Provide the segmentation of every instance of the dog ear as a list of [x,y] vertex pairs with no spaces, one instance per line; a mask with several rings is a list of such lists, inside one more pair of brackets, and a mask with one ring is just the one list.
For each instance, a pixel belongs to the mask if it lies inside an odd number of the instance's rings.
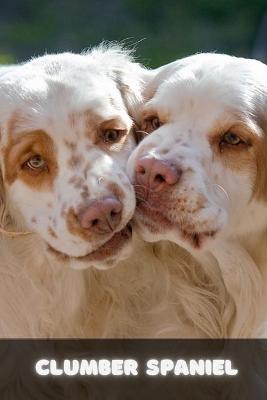
[[145,100],[143,96],[144,91],[147,84],[150,78],[149,72],[144,68],[137,64],[126,62],[127,65],[121,70],[116,69],[114,72],[114,77],[117,86],[120,91],[122,97],[128,113],[134,122],[133,128],[133,132],[136,144],[139,144],[145,136],[145,132],[142,131],[140,127],[142,122],[141,119],[142,111],[141,113],[141,108]]
[[261,200],[267,201],[267,166],[266,162],[267,148],[267,90],[266,93],[266,99],[265,110],[258,115],[257,116],[257,124],[261,129],[263,135],[262,139],[256,148],[255,160],[256,162],[256,177],[254,187],[253,196]]
[[120,55],[122,55],[120,63],[115,65],[112,72],[113,77],[120,92],[128,113],[134,122],[133,128],[133,132],[136,144],[140,143],[146,135],[146,132],[142,131],[141,125],[142,123],[142,106],[146,100],[145,95],[145,91],[147,86],[154,76],[154,71],[148,69],[133,60],[127,51]]
[[103,42],[97,47],[83,53],[83,55],[91,57],[89,59],[96,61],[98,66],[103,67],[106,74],[115,81],[116,85],[120,92],[128,112],[128,113],[136,123],[140,106],[143,104],[143,92],[147,84],[153,77],[153,71],[146,68],[134,60],[133,53],[131,49],[126,48],[122,45],[117,43],[112,43]]
[[30,231],[22,231],[12,230],[12,228],[10,228],[16,225],[8,209],[8,203],[6,197],[4,182],[3,174],[0,165],[0,235],[3,235],[7,237],[14,238],[19,236],[23,236],[28,235],[33,233]]
[[[120,92],[128,113],[133,120],[136,126],[141,126],[141,110],[142,106],[147,99],[145,93],[148,86],[155,76],[157,70],[150,70],[135,61],[132,50],[124,47],[124,46],[117,43],[108,43],[104,42],[97,47],[83,53],[85,55],[96,61],[98,65],[103,66],[106,74],[115,82],[117,87]],[[139,142],[142,136],[137,133],[136,136],[136,141]]]
[[[2,234],[6,234],[6,232],[5,227],[9,225],[10,223],[10,216],[8,210],[6,197],[3,172],[0,162],[0,235]],[[2,156],[2,152],[1,133],[1,128],[0,130],[0,156]]]
[[151,74],[149,70],[137,63],[131,61],[126,58],[124,62],[124,66],[122,65],[118,67],[113,69],[113,75],[114,79],[123,99],[129,114],[136,123],[140,123],[139,119],[140,117],[140,110],[145,100],[144,97],[144,91],[146,86],[151,78]]
[[7,224],[8,220],[8,214],[6,204],[6,199],[5,195],[3,178],[1,168],[0,169],[0,234],[4,228]]

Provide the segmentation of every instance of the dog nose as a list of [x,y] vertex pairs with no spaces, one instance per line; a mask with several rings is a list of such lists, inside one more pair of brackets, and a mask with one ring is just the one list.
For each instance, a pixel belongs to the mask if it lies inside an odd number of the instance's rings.
[[138,160],[135,168],[137,184],[147,187],[155,191],[160,191],[170,185],[174,185],[178,182],[181,175],[181,171],[172,163],[168,161],[163,160],[159,160],[153,157],[145,157]]
[[79,217],[81,227],[84,229],[89,230],[97,234],[110,233],[115,230],[118,226],[121,220],[122,208],[122,204],[117,198],[113,197],[107,197],[102,199],[94,201]]

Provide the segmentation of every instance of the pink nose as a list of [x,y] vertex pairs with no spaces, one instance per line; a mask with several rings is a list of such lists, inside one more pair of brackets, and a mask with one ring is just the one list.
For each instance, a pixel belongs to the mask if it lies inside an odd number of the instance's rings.
[[115,230],[118,226],[121,220],[122,206],[121,202],[115,197],[107,197],[102,199],[94,201],[79,217],[79,221],[82,228],[88,230],[92,231],[94,233],[99,234],[106,233],[110,233]]
[[160,191],[167,187],[167,186],[176,184],[178,182],[181,175],[181,171],[172,163],[168,161],[159,160],[155,158],[151,157],[144,157],[137,161],[135,169],[136,173],[136,178],[137,184],[147,187],[155,191]]

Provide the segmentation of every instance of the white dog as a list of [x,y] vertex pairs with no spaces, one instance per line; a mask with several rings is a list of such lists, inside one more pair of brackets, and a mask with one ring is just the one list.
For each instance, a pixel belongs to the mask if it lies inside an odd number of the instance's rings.
[[198,54],[173,63],[162,69],[147,87],[147,99],[140,124],[143,131],[151,134],[146,137],[129,159],[129,174],[136,187],[138,201],[136,214],[139,228],[144,238],[149,241],[168,240],[180,244],[192,253],[209,272],[219,264],[230,297],[225,307],[224,322],[226,336],[247,337],[262,335],[261,324],[266,313],[267,253],[266,249],[267,209],[266,197],[267,193],[267,67],[258,61],[214,54]]
[[224,288],[217,275],[209,276],[176,245],[167,244],[151,245],[132,237],[129,223],[135,210],[134,191],[125,172],[127,160],[135,146],[133,120],[138,118],[144,85],[155,75],[133,62],[127,53],[117,48],[102,47],[82,55],[66,54],[44,56],[18,66],[0,76],[1,190],[0,293],[0,337],[151,337],[160,336],[193,337],[222,336],[221,315],[223,310],[217,300],[221,298]]

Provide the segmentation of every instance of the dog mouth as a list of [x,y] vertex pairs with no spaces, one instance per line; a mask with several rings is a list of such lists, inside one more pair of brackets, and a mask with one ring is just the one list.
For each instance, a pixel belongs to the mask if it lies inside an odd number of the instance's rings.
[[195,249],[195,250],[203,248],[204,244],[210,239],[214,238],[218,231],[217,229],[203,230],[198,230],[195,225],[195,229],[185,229],[185,222],[173,222],[166,216],[162,210],[147,208],[147,206],[142,203],[138,204],[136,215],[137,215],[137,222],[142,225],[147,229],[153,234],[166,234],[170,231],[176,230],[178,234],[177,239],[184,243],[189,244],[191,248]]
[[200,232],[193,232],[180,229],[181,235],[183,240],[190,244],[194,249],[201,249],[206,241],[211,238],[212,238],[216,235],[217,231],[217,230],[206,231]]
[[109,259],[117,255],[121,251],[125,244],[129,242],[132,237],[132,223],[129,222],[121,231],[115,233],[110,239],[100,246],[95,250],[86,255],[74,257],[75,256],[70,256],[53,248],[52,246],[48,245],[50,251],[57,255],[57,256],[66,260],[76,260],[84,262],[100,261],[104,261]]
[[145,202],[137,202],[136,212],[137,218],[140,217],[140,220],[141,218],[143,224],[149,227],[154,231],[160,233],[162,230],[171,229],[173,225],[173,222],[168,219],[161,210],[158,210],[153,208],[149,208],[143,203]]

